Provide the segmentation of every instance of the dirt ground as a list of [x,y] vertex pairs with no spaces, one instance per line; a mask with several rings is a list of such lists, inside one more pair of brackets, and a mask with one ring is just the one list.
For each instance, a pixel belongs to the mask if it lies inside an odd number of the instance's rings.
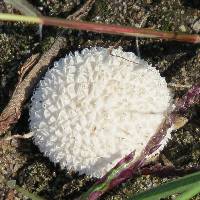
[[[0,142],[0,200],[16,200],[27,199],[20,194],[12,191],[6,186],[5,181],[15,179],[20,186],[38,194],[48,200],[74,199],[88,189],[96,181],[86,176],[80,176],[76,173],[60,169],[59,165],[56,166],[40,153],[37,147],[33,144],[32,139],[17,139],[12,141]],[[172,31],[188,33],[200,33],[200,0],[194,0],[110,0],[96,0],[91,10],[88,15],[84,20],[95,22],[111,24],[118,24],[130,26],[145,27],[166,31]],[[47,27],[43,27],[43,37],[41,41],[38,32],[38,26],[19,23],[0,23],[0,112],[3,110],[11,96],[18,78],[17,72],[20,65],[32,54],[37,52],[41,53],[47,50],[50,44],[54,39],[59,31],[59,28]],[[156,67],[165,78],[174,94],[174,98],[179,97],[185,93],[188,87],[200,81],[200,45],[177,42],[173,42],[150,39],[139,39],[139,46],[141,57]],[[200,106],[196,105],[187,112],[186,116],[189,120],[185,126],[178,130],[172,133],[172,138],[162,152],[159,158],[159,162],[180,168],[200,166]],[[62,51],[60,57],[69,52],[69,51],[80,50],[86,47],[95,46],[100,46],[107,47],[115,45],[120,40],[119,44],[126,51],[131,51],[136,53],[136,47],[135,38],[89,33],[86,32],[66,30],[67,48]],[[161,177],[154,175],[136,176],[119,187],[105,195],[102,199],[109,200],[121,200],[127,198],[129,194],[147,189],[160,184],[174,178],[169,176]],[[85,2],[81,0],[29,0],[33,5],[40,10],[43,15],[48,16],[66,17],[78,9]],[[28,100],[24,106],[22,115],[18,123],[5,135],[21,134],[29,132],[28,109],[30,101]],[[9,5],[6,9],[0,0],[0,10],[3,12],[13,12],[14,10]],[[199,200],[200,196],[193,198]]]

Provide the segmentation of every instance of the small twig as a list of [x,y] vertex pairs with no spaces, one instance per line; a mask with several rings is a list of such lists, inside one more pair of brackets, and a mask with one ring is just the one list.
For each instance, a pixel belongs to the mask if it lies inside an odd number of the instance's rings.
[[138,63],[137,63],[132,60],[127,59],[121,56],[113,54],[112,51],[113,48],[109,49],[110,51],[110,55],[113,56],[120,58],[127,61],[127,62],[131,62],[136,64],[140,64]]
[[19,134],[14,135],[4,138],[2,139],[6,141],[7,141],[15,139],[28,139],[32,137],[33,136],[33,132],[29,132],[31,133],[27,133],[23,135],[19,135]]
[[[34,66],[31,66],[32,68],[29,72],[24,78],[24,76],[26,73],[27,66],[26,65],[30,62],[26,61],[25,64],[20,68],[25,70],[26,71],[22,70],[22,74],[20,79],[19,80],[11,98],[8,104],[1,114],[0,115],[0,135],[5,132],[9,129],[11,125],[16,123],[20,117],[23,104],[25,102],[32,92],[34,87],[44,73],[45,72],[52,61],[52,60],[56,58],[60,50],[61,49],[65,48],[67,46],[66,42],[66,38],[61,35],[63,34],[60,34],[56,39],[48,51],[47,51],[42,55],[40,57],[36,64],[34,62]],[[81,13],[86,12],[85,14],[87,14],[89,10],[86,5],[87,1],[83,6],[84,9],[82,9]],[[76,12],[75,17],[72,15],[68,17],[71,19],[76,19],[76,17],[79,17]],[[92,1],[90,0],[90,4],[96,0]],[[32,60],[30,57],[28,60]]]
[[85,2],[85,3],[81,8],[71,15],[66,18],[69,20],[74,20],[72,19],[79,20],[87,15],[90,10],[92,7],[95,1],[96,0],[89,0]]
[[[119,46],[122,41],[122,39],[119,39],[118,41],[113,44],[115,45],[110,46],[108,49],[110,55],[114,56],[116,56],[112,54],[112,50]],[[121,38],[121,37],[120,36],[120,38]]]
[[169,87],[181,89],[187,89],[191,88],[192,85],[184,85],[180,84],[176,83],[178,84],[174,83],[169,83],[168,86]]
[[25,63],[21,66],[20,67],[18,71],[19,78],[19,82],[21,82],[24,78],[26,73],[31,70],[34,65],[36,64],[39,59],[39,54],[34,54],[29,58],[27,59]]

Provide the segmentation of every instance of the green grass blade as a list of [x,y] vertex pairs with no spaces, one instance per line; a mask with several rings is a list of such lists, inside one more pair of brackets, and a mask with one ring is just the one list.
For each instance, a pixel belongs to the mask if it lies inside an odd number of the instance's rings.
[[12,14],[8,14],[0,13],[0,20],[13,21],[18,21],[30,23],[35,23],[39,24],[42,23],[41,19],[39,17],[31,16],[18,15]]
[[200,193],[200,183],[193,185],[193,187],[192,187],[188,190],[186,191],[181,195],[176,198],[176,200],[188,200]]
[[176,193],[181,193],[190,189],[194,187],[198,184],[199,186],[200,182],[200,172],[196,172],[196,173],[191,174],[178,179],[161,185],[157,187],[141,193],[134,195],[130,196],[128,200],[159,200],[160,198],[164,198]]
[[33,200],[44,200],[44,199],[35,194],[31,193],[23,188],[17,185],[16,186],[16,181],[14,180],[9,181],[7,183],[8,187],[9,187],[16,190],[18,192],[29,198]]
[[11,4],[15,9],[19,10],[22,14],[26,15],[35,16],[39,16],[41,15],[39,11],[31,5],[28,1],[24,0],[5,0],[5,3]]

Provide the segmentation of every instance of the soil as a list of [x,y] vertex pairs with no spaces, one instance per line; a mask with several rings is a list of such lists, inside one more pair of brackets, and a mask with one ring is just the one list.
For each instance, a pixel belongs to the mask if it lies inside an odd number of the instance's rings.
[[[95,180],[85,176],[80,176],[76,173],[60,169],[59,165],[55,165],[42,155],[31,139],[17,139],[10,141],[0,142],[0,200],[7,199],[23,200],[28,199],[21,194],[11,190],[6,186],[5,182],[9,180],[16,180],[19,185],[31,192],[35,192],[42,197],[53,200],[74,199],[84,192],[88,190]],[[172,1],[161,0],[96,0],[91,10],[85,20],[94,22],[151,28],[166,31],[171,31],[182,32],[190,34],[200,33],[200,0],[170,0]],[[0,112],[2,111],[9,100],[15,87],[18,77],[17,72],[20,66],[31,54],[44,52],[49,46],[56,36],[60,29],[52,27],[43,27],[43,34],[41,39],[38,33],[38,25],[30,25],[19,23],[0,23]],[[174,94],[174,98],[178,98],[186,92],[188,87],[200,81],[200,45],[180,42],[174,42],[151,39],[139,39],[139,46],[141,57],[157,68],[166,79]],[[179,168],[200,166],[200,106],[196,105],[187,112],[186,116],[189,120],[185,126],[172,133],[172,138],[164,149],[159,157],[159,162],[169,164]],[[66,30],[67,48],[62,51],[60,57],[71,51],[80,50],[86,47],[95,46],[101,46],[106,47],[118,45],[122,46],[125,51],[131,51],[137,54],[136,43],[136,38],[124,37],[78,31]],[[148,189],[167,181],[176,178],[168,176],[162,178],[155,175],[136,176],[107,194],[101,199],[110,200],[120,200],[125,199],[132,193]],[[44,16],[65,17],[77,10],[85,2],[81,0],[29,0]],[[28,112],[28,108],[30,101],[28,100],[24,106],[22,115],[18,123],[5,135],[21,134],[29,132]],[[0,10],[3,12],[17,12],[10,6],[5,7],[0,0]],[[200,196],[196,196],[194,199],[199,200]],[[167,199],[174,199],[173,195]]]

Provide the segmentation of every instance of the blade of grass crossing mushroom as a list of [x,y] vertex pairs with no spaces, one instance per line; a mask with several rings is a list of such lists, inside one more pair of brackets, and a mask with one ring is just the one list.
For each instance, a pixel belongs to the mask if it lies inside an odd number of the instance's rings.
[[152,137],[143,151],[139,157],[135,160],[133,152],[124,158],[102,178],[97,181],[89,190],[89,191],[84,194],[80,197],[80,199],[91,200],[96,200],[106,192],[116,186],[120,184],[129,178],[131,178],[136,171],[143,165],[148,156],[155,152],[160,146],[161,141],[164,139],[167,133],[168,128],[170,128],[173,124],[175,120],[176,115],[180,112],[186,111],[192,105],[200,102],[200,83],[199,83],[195,85],[190,89],[188,91],[176,104],[174,110],[170,113],[168,115],[159,129],[156,134]]
[[144,28],[139,28],[129,27],[117,25],[112,25],[95,23],[79,21],[73,21],[50,17],[45,17],[43,16],[38,18],[38,17],[23,16],[17,15],[13,15],[1,13],[0,16],[0,20],[11,21],[19,21],[33,23],[38,23],[46,25],[62,27],[62,28],[80,30],[90,31],[99,33],[103,33],[117,35],[130,36],[134,37],[149,38],[153,38],[170,40],[186,42],[193,43],[200,43],[200,35],[176,34],[178,33],[170,32],[166,32],[160,31]]

